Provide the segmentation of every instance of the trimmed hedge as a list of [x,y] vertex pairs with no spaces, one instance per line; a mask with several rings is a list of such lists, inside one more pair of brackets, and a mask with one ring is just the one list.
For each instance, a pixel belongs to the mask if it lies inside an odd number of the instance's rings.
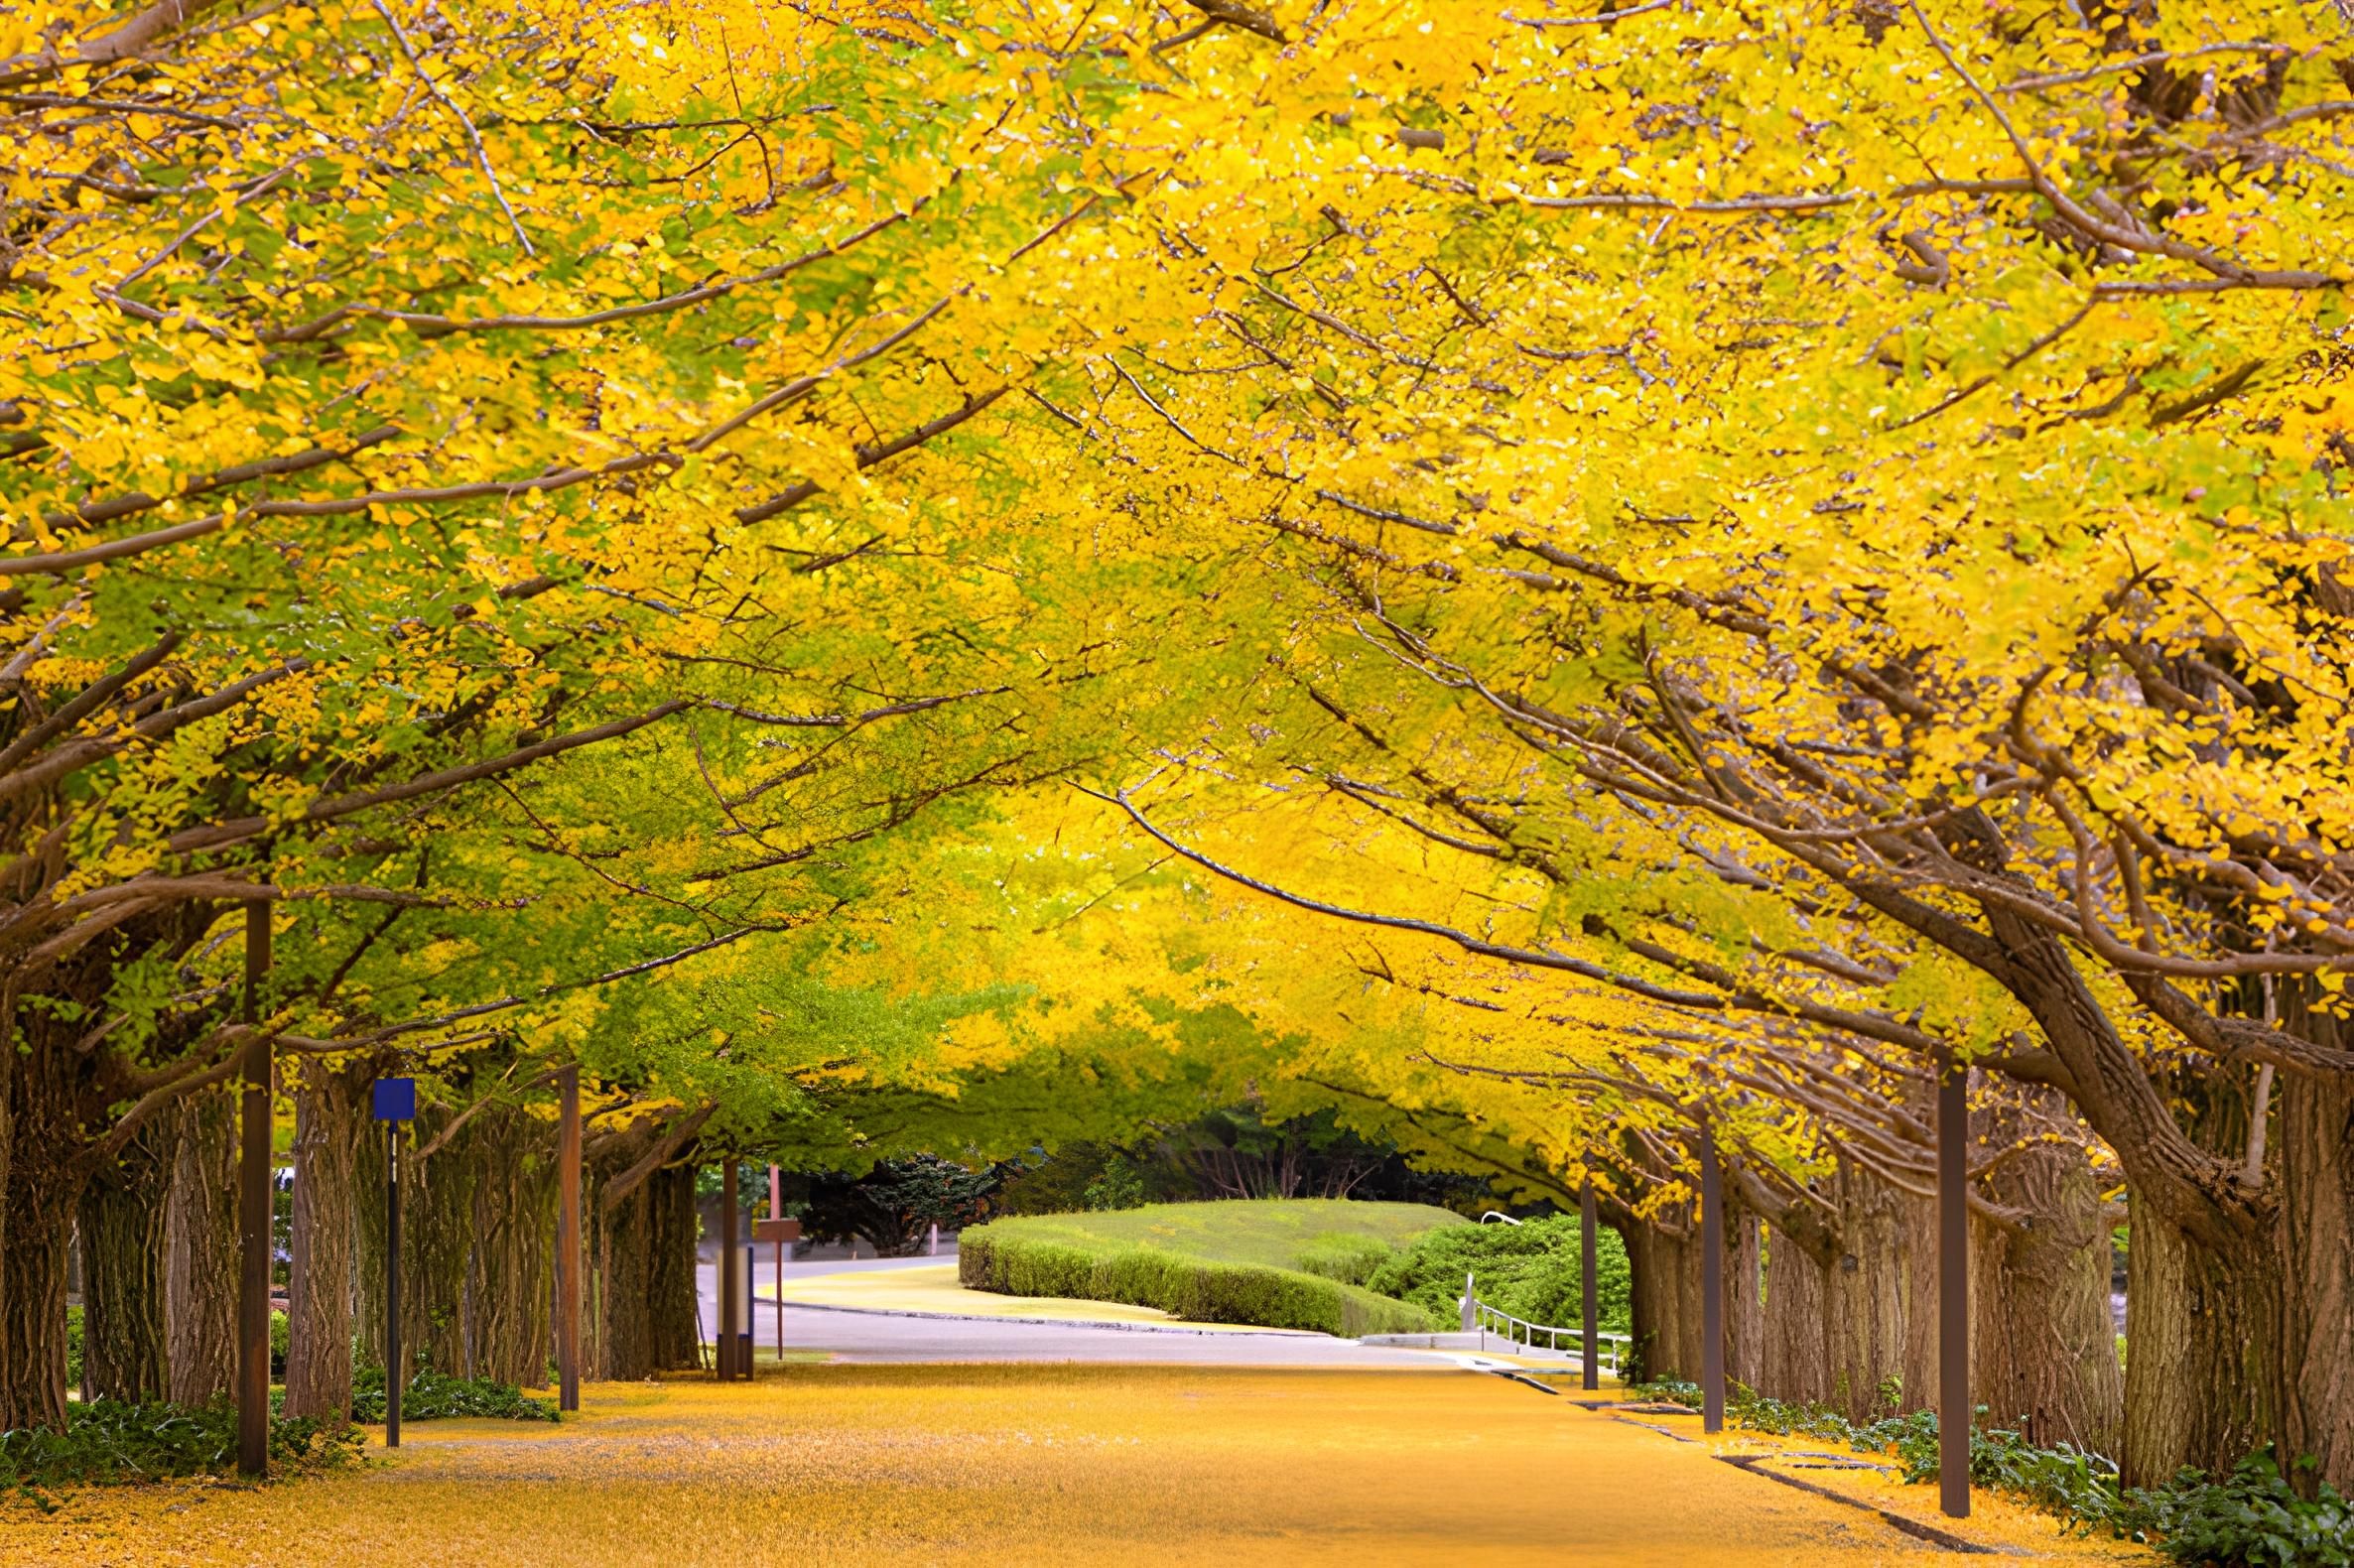
[[1350,1338],[1378,1333],[1424,1332],[1429,1327],[1421,1310],[1331,1277],[1270,1266],[1214,1261],[1160,1249],[1124,1245],[1097,1250],[1059,1241],[1023,1237],[1013,1227],[1018,1222],[981,1226],[960,1236],[960,1280],[966,1287],[1010,1295],[1098,1300],[1157,1308],[1185,1320],[1306,1330]]

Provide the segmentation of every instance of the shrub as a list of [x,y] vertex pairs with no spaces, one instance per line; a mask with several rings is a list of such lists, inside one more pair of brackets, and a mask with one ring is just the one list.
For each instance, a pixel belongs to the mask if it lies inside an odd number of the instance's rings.
[[[404,1421],[464,1417],[559,1421],[559,1410],[553,1401],[533,1398],[513,1385],[486,1378],[464,1378],[420,1369],[403,1389],[402,1414]],[[355,1375],[351,1419],[380,1424],[386,1417],[385,1372],[381,1367],[362,1368]]]
[[67,1346],[67,1382],[70,1387],[79,1387],[82,1381],[84,1366],[84,1334],[83,1307],[76,1305],[66,1308]]
[[981,1227],[960,1238],[960,1279],[967,1287],[1008,1294],[1112,1301],[1154,1308],[1191,1321],[1300,1329],[1347,1337],[1385,1332],[1411,1332],[1424,1327],[1420,1311],[1334,1278],[1257,1264],[1221,1262],[1152,1247],[1120,1246],[1095,1251],[1073,1243],[1022,1236],[998,1227]]
[[[1374,1292],[1416,1304],[1428,1320],[1416,1328],[1454,1329],[1459,1325],[1459,1303],[1467,1271],[1474,1275],[1481,1299],[1528,1322],[1564,1326],[1578,1324],[1582,1315],[1582,1243],[1580,1223],[1575,1216],[1559,1216],[1520,1224],[1445,1227],[1427,1233],[1373,1270],[1363,1283]],[[1599,1233],[1597,1258],[1600,1327],[1611,1333],[1628,1333],[1631,1325],[1631,1275],[1623,1244],[1614,1231]]]
[[1294,1257],[1294,1265],[1304,1272],[1354,1285],[1363,1285],[1373,1272],[1392,1258],[1395,1249],[1378,1239],[1346,1233],[1330,1233],[1312,1238]]
[[2311,1501],[2298,1496],[2266,1449],[2243,1459],[2226,1482],[2210,1483],[2202,1472],[2185,1469],[2164,1489],[2132,1492],[2126,1500],[2119,1524],[2137,1534],[2162,1536],[2161,1550],[2178,1563],[2226,1568],[2347,1568],[2354,1563],[2354,1505],[2323,1482]]
[[[225,1471],[235,1466],[238,1412],[225,1400],[198,1407],[100,1399],[69,1404],[65,1430],[20,1429],[0,1434],[0,1483],[40,1498],[41,1490],[74,1484],[141,1482]],[[358,1452],[360,1435],[340,1424],[309,1418],[275,1418],[270,1422],[269,1455],[274,1468],[290,1471],[329,1468],[349,1462]]]
[[[2322,1482],[2311,1500],[2299,1496],[2265,1449],[2241,1461],[2228,1481],[2211,1484],[2203,1472],[2185,1468],[2163,1489],[2121,1491],[2117,1466],[2106,1457],[2063,1442],[2049,1449],[2032,1446],[2016,1431],[1973,1427],[1969,1449],[1972,1485],[2020,1498],[2084,1529],[2156,1544],[2166,1556],[2188,1568],[2354,1568],[2354,1505]],[[1858,1426],[1827,1407],[1771,1399],[1734,1383],[1728,1390],[1728,1416],[1735,1424],[1773,1433],[1845,1441],[1856,1451],[1891,1455],[1898,1462],[1905,1484],[1925,1484],[1938,1478],[1939,1450],[1937,1413],[1925,1409]],[[1702,1391],[1690,1382],[1662,1381],[1634,1387],[1635,1396],[1698,1407]]]

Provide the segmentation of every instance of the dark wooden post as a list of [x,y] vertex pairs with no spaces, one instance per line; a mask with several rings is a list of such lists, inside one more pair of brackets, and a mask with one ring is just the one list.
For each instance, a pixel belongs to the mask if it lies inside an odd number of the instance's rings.
[[270,964],[271,905],[259,899],[247,901],[243,1017],[255,1034],[243,1049],[238,1190],[240,1227],[238,1325],[238,1463],[241,1474],[258,1479],[267,1473],[270,1410],[270,1270],[273,1233],[271,1043],[259,1029],[261,983]]
[[1598,1234],[1597,1201],[1592,1181],[1589,1177],[1583,1184],[1581,1195],[1582,1274],[1583,1389],[1598,1390],[1599,1381]]
[[728,1380],[742,1374],[735,1364],[738,1332],[734,1319],[738,1304],[733,1272],[736,1265],[737,1241],[738,1171],[732,1156],[722,1164],[720,1241],[717,1282],[719,1299],[718,1320],[719,1345],[717,1359],[719,1380]]
[[1702,1195],[1703,1395],[1704,1433],[1722,1432],[1725,1400],[1725,1366],[1723,1336],[1723,1283],[1724,1204],[1721,1172],[1711,1124],[1704,1120],[1701,1127],[1700,1152]]
[[1942,1511],[1953,1518],[1970,1514],[1970,1436],[1973,1413],[1969,1388],[1967,1177],[1968,1151],[1967,1067],[1949,1063],[1938,1085],[1937,1144],[1938,1154],[1938,1250],[1940,1496]]
[[582,1292],[582,1134],[579,1072],[577,1065],[560,1069],[559,1208],[556,1246],[557,1300],[556,1340],[559,1366],[559,1408],[566,1412],[580,1409],[580,1343]]

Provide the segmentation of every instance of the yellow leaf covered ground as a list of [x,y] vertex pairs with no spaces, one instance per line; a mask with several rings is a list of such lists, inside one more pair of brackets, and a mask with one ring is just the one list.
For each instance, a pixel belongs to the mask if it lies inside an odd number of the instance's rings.
[[[354,1474],[253,1490],[213,1484],[79,1493],[50,1518],[17,1506],[0,1511],[0,1560],[13,1565],[565,1564],[975,1563],[1349,1563],[1860,1565],[1950,1561],[1870,1514],[1743,1473],[1692,1443],[1488,1375],[1035,1366],[793,1366],[744,1387],[692,1379],[588,1388],[585,1418],[556,1429],[482,1421],[415,1425],[403,1453]],[[1991,1503],[1965,1527],[1971,1538],[2051,1559],[2150,1560],[2062,1538],[2047,1519]],[[1927,1520],[1933,1496],[1825,1470],[1807,1475]],[[1733,1436],[1726,1449],[1769,1446]]]

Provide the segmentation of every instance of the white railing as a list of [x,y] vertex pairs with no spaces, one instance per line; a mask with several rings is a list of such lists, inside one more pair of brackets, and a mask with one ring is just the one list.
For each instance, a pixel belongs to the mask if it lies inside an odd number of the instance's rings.
[[[1558,1354],[1566,1337],[1573,1353],[1582,1355],[1584,1328],[1535,1324],[1476,1298],[1472,1277],[1467,1275],[1466,1295],[1461,1299],[1463,1332],[1481,1332],[1485,1349],[1485,1335],[1493,1333],[1504,1339],[1507,1345],[1534,1352],[1536,1337],[1544,1336],[1547,1350]],[[1597,1335],[1597,1363],[1600,1371],[1619,1376],[1632,1344],[1631,1336],[1602,1332]]]

